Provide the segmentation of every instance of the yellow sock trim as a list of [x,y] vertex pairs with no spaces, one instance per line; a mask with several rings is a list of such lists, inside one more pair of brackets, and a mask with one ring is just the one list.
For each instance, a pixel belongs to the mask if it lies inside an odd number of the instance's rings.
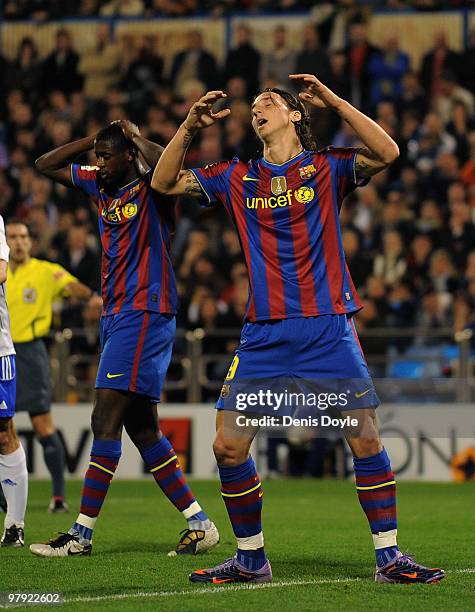
[[152,473],[164,467],[170,463],[175,460],[177,460],[177,456],[175,455],[174,455],[166,461],[160,465],[150,470],[150,473]]
[[393,480],[388,482],[377,485],[371,486],[356,486],[356,489],[359,490],[367,490],[376,489],[390,485],[396,484],[396,481]]
[[91,461],[88,465],[93,466],[113,476],[114,474],[114,472],[102,466],[101,465]]
[[254,491],[260,487],[261,485],[260,481],[257,485],[250,489],[240,493],[230,494],[221,492],[222,496],[227,497],[236,497],[245,495]]

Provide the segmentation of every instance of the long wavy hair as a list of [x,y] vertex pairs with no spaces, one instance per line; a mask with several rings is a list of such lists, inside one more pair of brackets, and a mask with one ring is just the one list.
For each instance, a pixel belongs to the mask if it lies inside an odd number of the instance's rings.
[[[269,92],[278,94],[286,103],[289,109],[301,112],[301,119],[294,123],[297,135],[304,149],[311,150],[316,150],[317,146],[316,142],[311,131],[311,125],[310,116],[306,107],[302,101],[291,93],[282,89],[273,87],[265,89],[254,97],[252,104],[262,93]],[[259,154],[262,154],[263,144],[259,139]]]

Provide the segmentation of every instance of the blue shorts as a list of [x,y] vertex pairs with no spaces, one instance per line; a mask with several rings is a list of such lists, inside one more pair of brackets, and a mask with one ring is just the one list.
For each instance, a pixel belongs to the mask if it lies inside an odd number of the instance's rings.
[[0,418],[4,417],[13,417],[15,413],[16,395],[16,376],[15,355],[0,357]]
[[131,311],[102,317],[100,327],[101,356],[96,379],[95,387],[127,391],[148,397],[154,403],[159,402],[162,388],[171,357],[176,328],[175,316],[145,311]]
[[217,409],[234,410],[236,392],[250,392],[253,386],[257,389],[265,385],[283,392],[289,384],[301,390],[314,391],[319,390],[328,393],[344,393],[346,403],[339,403],[333,407],[343,410],[374,407],[380,404],[358,338],[354,323],[347,315],[343,314],[250,323],[246,323],[242,331],[240,343],[230,367],[219,398],[216,405]]

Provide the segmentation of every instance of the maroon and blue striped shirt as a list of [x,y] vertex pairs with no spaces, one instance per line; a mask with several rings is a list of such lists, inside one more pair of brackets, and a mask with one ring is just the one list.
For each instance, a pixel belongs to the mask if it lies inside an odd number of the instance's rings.
[[173,206],[167,199],[153,191],[150,185],[152,172],[147,173],[121,188],[112,196],[105,193],[98,182],[97,171],[95,167],[72,164],[72,178],[74,185],[91,198],[98,208],[99,229],[102,248],[102,272],[101,279],[104,315],[136,310],[144,310],[172,314],[176,313],[177,303],[177,294],[174,274],[170,257],[170,247],[174,224],[174,215]]
[[357,181],[355,173],[355,160],[358,148],[329,148],[317,152],[305,150],[284,164],[271,164],[263,158],[245,163],[237,158],[231,160],[192,170],[212,206],[218,201],[223,204],[234,223],[238,234],[249,274],[250,294],[246,319],[252,321],[306,317],[328,314],[350,314],[360,309],[361,305],[346,264],[342,243],[339,214],[343,198],[358,186],[368,181]]

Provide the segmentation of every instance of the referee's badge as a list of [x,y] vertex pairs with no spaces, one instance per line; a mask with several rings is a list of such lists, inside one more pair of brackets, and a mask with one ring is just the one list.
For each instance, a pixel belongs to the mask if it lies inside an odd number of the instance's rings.
[[286,177],[284,176],[279,176],[275,177],[272,177],[271,182],[271,190],[273,194],[277,196],[282,194],[286,192],[287,190],[287,186]]
[[37,293],[35,288],[31,287],[25,287],[23,290],[23,303],[28,304],[35,304],[37,299]]

